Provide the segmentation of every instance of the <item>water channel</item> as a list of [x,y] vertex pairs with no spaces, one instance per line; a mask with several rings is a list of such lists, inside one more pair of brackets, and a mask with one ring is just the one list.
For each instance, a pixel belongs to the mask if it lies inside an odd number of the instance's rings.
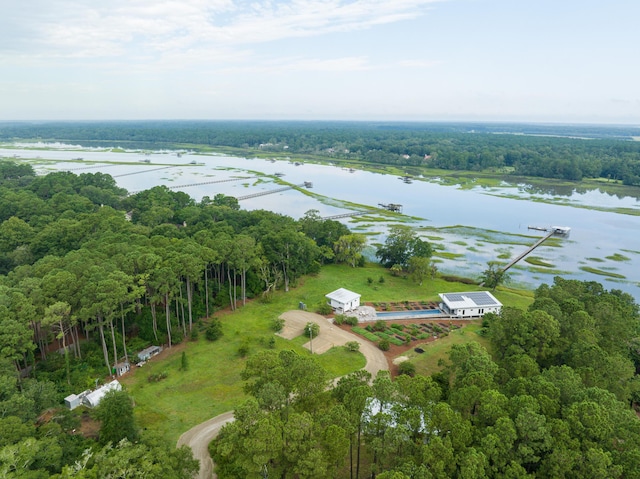
[[[132,193],[161,184],[184,192],[199,201],[205,196],[213,197],[219,193],[239,197],[280,188],[276,174],[282,174],[281,180],[295,186],[307,181],[314,183],[308,194],[294,189],[240,201],[243,209],[266,209],[298,218],[313,208],[323,217],[377,208],[377,213],[339,219],[355,231],[367,234],[371,253],[377,243],[383,242],[389,224],[403,222],[412,226],[436,248],[435,259],[441,272],[477,278],[491,259],[506,262],[523,251],[545,233],[527,227],[570,226],[571,236],[546,242],[531,254],[539,263],[534,265],[521,261],[509,271],[512,285],[533,289],[542,283],[551,283],[554,276],[601,282],[606,289],[622,289],[640,300],[640,216],[614,212],[615,207],[640,212],[640,199],[630,196],[620,197],[596,191],[580,192],[572,190],[561,193],[530,188],[526,185],[507,185],[497,188],[476,187],[469,189],[441,185],[436,177],[405,183],[395,176],[324,165],[281,160],[249,159],[184,152],[179,156],[174,152],[134,152],[76,149],[63,145],[42,145],[43,150],[5,144],[0,150],[0,157],[31,162],[38,174],[61,170],[72,171],[76,174],[98,172],[111,174],[120,186]],[[379,204],[402,204],[402,216],[390,217],[379,209]],[[196,184],[223,180],[235,180],[222,183]],[[611,208],[606,212],[588,208]]]

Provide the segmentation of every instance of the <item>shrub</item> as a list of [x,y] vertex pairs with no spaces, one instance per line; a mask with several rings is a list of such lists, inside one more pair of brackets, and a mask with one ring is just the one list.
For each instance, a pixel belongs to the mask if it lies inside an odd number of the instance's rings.
[[385,321],[383,320],[379,320],[374,323],[373,328],[376,331],[384,331],[386,328],[387,330],[387,325]]
[[350,341],[345,344],[345,347],[348,351],[355,352],[359,351],[360,345],[360,343],[356,341]]
[[355,326],[358,324],[358,320],[357,317],[351,316],[347,316],[344,321],[346,325]]
[[275,349],[276,345],[276,342],[275,337],[271,336],[268,342],[268,347],[271,349]]
[[214,341],[222,337],[223,333],[221,324],[219,320],[214,319],[209,325],[206,330],[205,335],[206,339],[210,341]]
[[401,375],[407,375],[412,377],[414,376],[416,372],[416,368],[414,364],[409,361],[404,361],[399,364],[398,369],[398,373]]
[[392,328],[399,331],[403,331],[404,327],[402,325],[398,324],[392,324],[391,323],[390,328]]
[[185,350],[182,352],[181,361],[180,371],[184,371],[188,370],[189,366],[188,365],[188,361]]
[[336,314],[334,317],[334,323],[338,325],[344,324],[347,317],[343,314]]
[[379,283],[381,284],[385,282],[385,278],[382,276],[380,276],[378,280]]
[[369,277],[367,277],[367,282],[369,285],[373,284],[374,281],[373,278]]
[[321,303],[316,309],[316,313],[322,315],[327,315],[331,314],[333,310],[331,306],[330,305],[326,303]]
[[162,380],[167,378],[168,374],[166,371],[161,371],[161,372],[149,374],[147,378],[149,383],[150,382],[158,382]]
[[381,339],[378,344],[379,349],[383,351],[388,351],[390,348],[390,344],[389,340],[385,339]]
[[285,320],[281,318],[275,318],[271,320],[270,327],[274,332],[279,332],[283,329],[285,324]]
[[246,357],[248,354],[250,350],[250,347],[248,343],[244,341],[238,349],[238,355],[242,358]]
[[199,331],[198,327],[194,327],[191,331],[190,336],[190,340],[196,342],[194,341],[198,341],[199,337]]
[[304,331],[304,335],[308,337],[311,333],[312,337],[314,338],[318,336],[320,331],[320,327],[317,323],[313,322],[308,322],[305,327]]

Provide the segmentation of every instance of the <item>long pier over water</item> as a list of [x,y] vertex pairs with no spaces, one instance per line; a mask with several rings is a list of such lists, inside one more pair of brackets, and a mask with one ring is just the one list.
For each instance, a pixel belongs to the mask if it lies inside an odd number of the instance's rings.
[[504,272],[506,271],[533,251],[535,249],[545,241],[554,235],[557,232],[553,229],[541,238],[534,244],[522,253],[515,258],[504,267],[502,271]]

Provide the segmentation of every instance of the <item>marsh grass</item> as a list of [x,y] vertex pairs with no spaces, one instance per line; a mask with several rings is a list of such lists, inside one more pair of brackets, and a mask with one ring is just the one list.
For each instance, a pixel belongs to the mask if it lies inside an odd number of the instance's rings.
[[603,263],[605,262],[605,260],[601,258],[595,257],[589,257],[584,259],[594,262]]
[[579,269],[583,271],[588,272],[595,274],[612,278],[623,279],[627,279],[624,275],[610,271],[605,271],[605,270],[592,267],[588,266],[580,266]]
[[547,268],[553,268],[556,266],[551,263],[545,261],[541,258],[537,256],[528,256],[523,260],[526,262],[532,265]]
[[605,258],[613,261],[623,262],[626,261],[630,261],[630,258],[626,256],[619,253],[615,253],[615,254],[608,256]]

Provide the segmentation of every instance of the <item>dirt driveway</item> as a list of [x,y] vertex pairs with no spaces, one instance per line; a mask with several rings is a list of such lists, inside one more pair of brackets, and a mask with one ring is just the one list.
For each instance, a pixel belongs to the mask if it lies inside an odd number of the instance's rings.
[[[313,354],[320,354],[335,346],[341,346],[350,341],[356,341],[360,343],[360,351],[365,357],[367,362],[365,368],[374,378],[379,370],[388,370],[389,366],[383,352],[371,343],[351,333],[335,327],[324,317],[314,313],[293,310],[279,316],[285,320],[285,326],[280,334],[283,338],[292,339],[303,334],[307,322],[315,322],[320,326],[320,332],[318,337],[313,339]],[[194,458],[200,461],[200,471],[197,479],[216,479],[217,477],[213,472],[214,464],[208,452],[208,445],[216,437],[223,426],[233,420],[233,411],[229,411],[196,426],[181,435],[176,446],[186,445],[192,448]],[[303,346],[309,349],[311,345],[307,343]]]
[[[384,353],[372,343],[354,334],[334,326],[331,322],[321,315],[304,311],[293,310],[284,313],[279,317],[285,320],[285,326],[279,335],[286,339],[292,339],[303,334],[305,326],[309,322],[314,322],[318,324],[320,328],[320,332],[318,337],[312,339],[314,354],[321,354],[335,346],[341,346],[351,341],[357,341],[360,345],[360,352],[366,357],[366,364],[365,369],[375,377],[379,370],[388,370],[389,366]],[[311,344],[308,342],[302,346],[311,350]]]

